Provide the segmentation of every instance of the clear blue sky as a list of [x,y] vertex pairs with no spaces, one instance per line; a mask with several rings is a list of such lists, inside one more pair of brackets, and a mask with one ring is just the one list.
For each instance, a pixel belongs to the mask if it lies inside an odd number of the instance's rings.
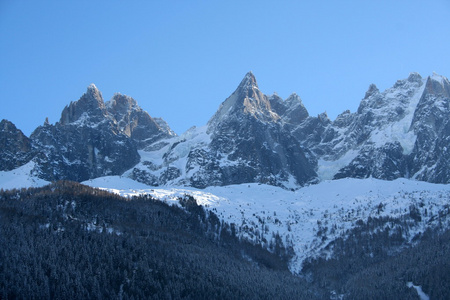
[[235,89],[245,74],[251,70],[256,76],[260,89],[266,94],[277,93],[285,99],[293,92],[298,93],[312,116],[326,111],[332,120],[345,109],[355,111],[370,84],[374,83],[382,90],[391,87],[397,79],[406,78],[413,70],[426,77],[434,71],[450,78],[450,0],[408,1],[183,1],[36,1],[0,0],[0,119],[7,118],[28,135],[48,117],[51,124],[57,122],[65,105],[80,98],[90,83],[95,83],[107,101],[117,92],[132,96],[151,116],[164,118],[178,135],[192,126],[204,126],[220,105]]

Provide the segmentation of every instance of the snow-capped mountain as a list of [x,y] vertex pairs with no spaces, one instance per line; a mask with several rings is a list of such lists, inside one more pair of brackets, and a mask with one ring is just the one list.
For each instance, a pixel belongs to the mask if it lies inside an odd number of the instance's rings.
[[450,84],[447,78],[436,74],[426,78],[412,72],[407,79],[397,81],[394,86],[382,92],[372,83],[356,112],[345,111],[332,122],[325,113],[311,117],[297,93],[283,100],[276,94],[269,96],[262,93],[253,74],[249,72],[231,95],[222,104],[204,127],[194,128],[177,137],[164,120],[150,117],[131,97],[118,94],[105,103],[100,92],[93,84],[82,97],[64,108],[60,121],[53,125],[47,122],[35,130],[28,139],[11,122],[3,121],[0,137],[8,145],[2,149],[5,159],[0,166],[0,170],[12,170],[33,160],[32,175],[47,180],[69,179],[80,181],[108,175],[122,175],[153,186],[170,185],[183,185],[201,188],[246,183],[261,183],[293,189],[327,179],[372,177],[382,179],[410,178],[437,183],[450,182],[448,151],[450,134],[449,115]]
[[39,126],[28,139],[9,122],[3,121],[4,129],[1,133],[1,138],[7,140],[8,147],[1,150],[8,154],[8,164],[2,162],[1,169],[6,170],[11,169],[11,165],[19,166],[32,161],[33,167],[29,174],[48,181],[53,181],[62,179],[80,181],[107,175],[116,175],[121,174],[138,163],[140,158],[138,150],[148,143],[175,135],[162,120],[155,121],[148,114],[139,107],[134,99],[117,93],[110,102],[104,103],[102,95],[95,85],[91,84],[84,95],[78,100],[69,104],[62,112],[60,121],[53,125],[46,120],[43,126]]
[[221,105],[206,125],[199,128],[193,127],[178,137],[162,119],[152,118],[130,97],[118,93],[106,104],[97,88],[92,84],[82,97],[64,108],[60,121],[53,125],[46,122],[27,137],[10,122],[3,120],[0,124],[1,153],[0,188],[8,188],[42,185],[49,181],[64,179],[76,180],[92,186],[109,189],[125,196],[147,193],[159,199],[176,203],[186,194],[191,195],[208,210],[217,214],[222,221],[232,225],[238,235],[275,252],[280,243],[292,249],[291,271],[298,273],[308,257],[331,257],[337,240],[348,238],[357,227],[363,226],[370,235],[384,234],[401,239],[400,247],[412,244],[424,231],[449,228],[449,199],[450,165],[448,151],[450,139],[450,84],[447,78],[436,74],[426,78],[414,73],[383,92],[371,84],[356,113],[345,111],[332,122],[325,113],[311,117],[298,95],[293,94],[285,100],[276,95],[267,96],[262,93],[253,74],[248,72],[235,90]]
[[449,106],[449,80],[436,74],[425,79],[416,73],[411,73],[407,79],[397,81],[393,87],[381,92],[372,84],[369,88],[357,111],[353,113],[346,111],[332,121],[324,114],[314,117],[309,117],[296,123],[286,124],[304,147],[311,150],[318,161],[317,172],[320,179],[347,178],[345,177],[363,178],[372,177],[389,180],[402,177],[447,184],[450,180],[447,172],[449,164],[446,153],[450,131],[448,130]]
[[309,115],[299,96],[294,94],[284,100],[276,95],[266,96],[260,91],[253,74],[248,72],[233,94],[222,103],[205,128],[191,129],[186,135],[173,140],[165,149],[157,149],[158,153],[140,155],[145,158],[129,173],[132,178],[153,185],[187,185],[198,187],[256,182],[292,188],[326,179],[353,177],[358,178],[372,177],[389,180],[404,177],[446,184],[450,180],[446,155],[449,132],[446,128],[449,114],[448,79],[435,74],[425,79],[415,72],[406,79],[397,81],[393,87],[381,93],[373,83],[369,88],[357,111],[353,113],[346,111],[332,121],[324,114],[314,117]]
[[141,153],[141,163],[127,174],[132,178],[151,185],[165,185],[169,184],[186,185],[202,188],[209,186],[237,184],[249,182],[257,182],[286,187],[296,187],[315,180],[316,175],[307,153],[289,131],[284,129],[279,115],[271,108],[271,104],[268,97],[261,92],[252,73],[248,73],[239,85],[235,92],[222,103],[218,110],[205,127],[191,129],[183,135],[174,139],[163,148],[150,146]]

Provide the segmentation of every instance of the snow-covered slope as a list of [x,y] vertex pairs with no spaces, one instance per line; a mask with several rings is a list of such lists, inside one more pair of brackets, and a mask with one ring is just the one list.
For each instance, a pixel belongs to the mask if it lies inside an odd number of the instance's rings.
[[35,162],[28,162],[28,163],[20,167],[10,171],[0,171],[0,188],[5,190],[10,189],[16,189],[32,187],[40,187],[49,184],[50,182],[44,180],[32,175],[32,171],[35,166]]
[[[392,87],[382,92],[373,84],[371,84],[357,111],[353,113],[346,111],[338,116],[333,122],[325,116],[311,117],[302,122],[291,125],[292,132],[302,141],[303,146],[311,149],[318,159],[318,173],[320,180],[349,177],[365,178],[371,176],[384,179],[393,179],[407,176],[406,156],[412,152],[417,137],[411,126],[415,110],[423,94],[426,80],[416,73],[411,73],[407,79],[400,80]],[[387,165],[386,160],[396,162],[392,165]],[[384,164],[383,169],[379,167]]]
[[[450,85],[448,79],[436,74],[427,78],[422,78],[418,73],[411,73],[407,79],[397,81],[394,86],[382,92],[377,89],[375,85],[371,85],[360,105],[356,113],[344,112],[334,122],[322,123],[318,125],[321,138],[319,143],[306,142],[319,159],[318,172],[320,179],[345,178],[349,177],[360,178],[366,178],[372,176],[376,178],[391,180],[402,177],[408,178],[412,177],[421,180],[439,183],[448,183],[450,179],[448,175],[449,164],[444,153],[449,143],[450,128],[447,124],[450,114],[449,104],[450,98]],[[304,125],[309,123],[304,122],[295,129],[297,133],[305,135],[312,130]]]
[[[412,242],[415,236],[439,225],[450,229],[449,209],[450,197],[450,185],[429,183],[399,178],[392,181],[385,181],[372,178],[362,179],[349,178],[322,182],[293,191],[273,186],[255,183],[198,189],[190,187],[171,187],[161,188],[149,186],[124,176],[106,176],[82,182],[88,185],[105,189],[127,197],[142,194],[149,194],[163,201],[177,205],[180,197],[191,195],[202,205],[219,216],[224,222],[234,225],[239,236],[273,250],[277,239],[287,247],[292,247],[295,254],[290,264],[291,272],[300,273],[304,259],[320,256],[329,257],[333,255],[332,241],[345,236],[354,228],[372,218],[389,218],[391,223],[381,225],[390,227],[391,233],[400,232],[407,243]],[[0,172],[0,188],[6,189],[41,186],[50,183],[32,176],[33,161],[15,170]],[[403,217],[407,219],[407,226],[391,221]],[[384,230],[385,226],[373,230]]]
[[100,178],[84,182],[89,186],[104,188],[124,196],[147,194],[170,203],[177,204],[180,196],[191,195],[207,209],[217,214],[223,221],[236,226],[237,234],[244,238],[263,245],[271,250],[278,234],[285,246],[292,246],[295,253],[290,265],[291,272],[300,273],[305,258],[332,255],[332,248],[327,247],[331,241],[346,235],[348,230],[355,228],[360,220],[365,222],[369,217],[374,218],[388,216],[394,219],[410,214],[413,206],[422,217],[420,221],[410,223],[408,227],[403,229],[402,234],[407,241],[411,241],[419,232],[424,232],[426,228],[433,228],[439,222],[448,222],[444,216],[450,200],[450,186],[400,179],[389,181],[373,179],[346,179],[326,181],[294,191],[290,191],[277,187],[253,183],[218,187],[211,187],[201,190],[189,187],[155,188],[116,176]]

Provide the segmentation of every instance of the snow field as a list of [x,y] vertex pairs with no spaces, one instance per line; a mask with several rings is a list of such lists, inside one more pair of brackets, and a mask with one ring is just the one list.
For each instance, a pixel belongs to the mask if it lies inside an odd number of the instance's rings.
[[280,235],[285,246],[293,246],[295,255],[290,264],[290,268],[293,273],[300,273],[303,261],[308,257],[323,256],[328,257],[332,254],[324,249],[329,242],[345,234],[347,230],[355,227],[358,220],[367,220],[369,216],[374,217],[386,216],[399,217],[409,213],[409,207],[413,204],[427,210],[427,215],[431,217],[411,227],[404,235],[409,240],[432,224],[432,218],[450,202],[450,186],[400,179],[393,181],[384,181],[371,178],[367,179],[345,179],[328,181],[302,188],[294,192],[271,186],[254,183],[220,187],[209,187],[203,190],[186,187],[174,187],[152,188],[125,178],[110,176],[83,182],[85,184],[106,189],[126,197],[143,194],[148,194],[170,204],[178,205],[178,198],[188,194],[193,196],[199,204],[218,215],[225,222],[235,224],[239,236],[270,248],[276,234]]

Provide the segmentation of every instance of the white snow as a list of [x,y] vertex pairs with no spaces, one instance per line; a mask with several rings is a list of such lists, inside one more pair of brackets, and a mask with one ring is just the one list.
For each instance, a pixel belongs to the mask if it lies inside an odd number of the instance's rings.
[[226,119],[235,105],[239,99],[239,95],[236,93],[234,93],[229,97],[222,103],[217,111],[213,116],[208,122],[208,127],[214,128],[220,121]]
[[[390,122],[384,126],[373,131],[369,140],[370,142],[374,143],[376,147],[381,147],[387,142],[394,142],[398,141],[401,145],[406,155],[412,152],[416,138],[414,132],[410,129],[415,110],[424,91],[426,85],[423,79],[421,86],[417,89],[412,97],[408,97],[409,102],[405,110],[405,115],[401,120],[392,123]],[[375,112],[376,115],[385,115],[395,110],[397,103],[396,99],[400,96],[405,96],[405,91],[393,88],[384,92],[388,104],[386,107],[382,107],[379,112]]]
[[320,181],[329,180],[333,179],[334,175],[342,168],[348,165],[358,154],[358,150],[348,150],[343,156],[336,160],[332,161],[321,159],[319,159],[318,164],[318,169],[317,174]]
[[[293,273],[301,273],[302,261],[308,257],[320,256],[329,257],[332,253],[325,248],[329,242],[345,233],[347,229],[353,228],[358,220],[365,220],[369,217],[389,216],[396,218],[409,213],[409,208],[412,204],[422,210],[427,210],[427,217],[417,224],[410,224],[407,230],[403,232],[405,238],[410,241],[417,234],[440,220],[435,217],[448,204],[450,197],[450,185],[434,184],[404,179],[399,179],[392,181],[384,181],[371,178],[365,179],[356,179],[326,180],[316,185],[307,186],[295,191],[290,191],[277,187],[255,183],[218,187],[209,187],[202,190],[189,187],[169,187],[163,188],[151,187],[122,176],[108,176],[86,181],[83,184],[108,190],[126,197],[143,194],[149,194],[165,202],[178,205],[178,198],[188,194],[193,196],[199,204],[212,211],[225,222],[235,224],[240,237],[251,240],[269,248],[274,239],[274,234],[279,234],[285,245],[291,245],[296,253],[290,264],[290,268]],[[40,186],[50,183],[29,175],[34,166],[31,162],[13,171],[0,172],[0,188],[7,189]],[[379,212],[380,203],[384,209]],[[318,235],[320,230],[323,235]]]
[[149,186],[138,182],[133,180],[126,177],[118,176],[104,176],[106,177],[101,177],[94,179],[88,180],[81,183],[83,184],[95,187],[99,187],[110,190],[117,193],[121,191],[128,190],[135,190],[148,189]]
[[[319,180],[327,180],[332,179],[337,172],[351,162],[365,146],[369,146],[377,148],[383,147],[386,143],[399,142],[403,149],[403,154],[409,155],[413,150],[416,139],[416,135],[411,127],[414,113],[426,86],[426,79],[423,79],[419,82],[399,81],[400,85],[387,89],[381,93],[363,100],[366,104],[364,108],[363,114],[369,113],[375,116],[371,123],[365,125],[365,129],[370,131],[370,135],[366,142],[358,144],[354,143],[351,138],[352,133],[347,127],[339,128],[338,127],[332,128],[337,132],[336,143],[332,146],[341,156],[336,160],[332,157],[325,156],[319,159],[317,172]],[[342,150],[347,151],[342,154]]]
[[[177,187],[161,188],[149,187],[129,180],[125,181],[117,176],[113,176],[84,182],[84,184],[107,189],[124,196],[147,194],[171,204],[178,204],[178,198],[188,194],[193,196],[199,203],[215,213],[225,222],[236,225],[239,236],[270,247],[276,233],[281,236],[284,243],[292,245],[296,254],[290,264],[291,272],[301,273],[302,261],[308,257],[321,255],[327,257],[332,253],[325,251],[328,242],[336,238],[355,226],[356,220],[366,220],[370,216],[387,216],[398,217],[409,212],[409,205],[424,201],[423,209],[427,209],[430,220],[425,220],[416,226],[411,226],[404,236],[410,240],[419,232],[423,232],[430,223],[431,216],[436,214],[447,204],[450,197],[450,185],[441,185],[402,179],[391,181],[385,181],[374,179],[347,179],[328,181],[302,188],[296,191],[289,191],[277,187],[252,183],[220,187],[209,187],[203,190],[187,187]],[[317,234],[320,229],[325,232],[326,240]],[[383,207],[382,211],[377,210],[381,202]]]
[[424,293],[421,286],[412,285],[414,284],[412,282],[408,282],[407,285],[407,287],[411,288],[412,287],[417,290],[418,295],[421,300],[428,300],[430,299],[428,295]]
[[[141,162],[133,168],[123,174],[123,176],[129,177],[131,174],[134,168],[146,171],[150,171],[152,175],[159,177],[169,167],[174,167],[180,170],[181,172],[180,176],[166,185],[178,184],[184,180],[196,170],[191,170],[187,172],[186,168],[189,153],[194,149],[199,149],[208,150],[205,146],[209,144],[211,140],[210,136],[207,132],[207,126],[203,126],[201,127],[193,127],[178,137],[172,137],[163,141],[159,141],[156,143],[167,143],[167,145],[156,150],[140,150],[139,154],[141,158]],[[153,165],[149,168],[148,163]]]
[[49,182],[36,177],[31,175],[31,172],[35,166],[34,162],[30,161],[30,162],[18,168],[11,171],[0,171],[0,188],[5,189],[23,188],[34,187],[40,187],[50,183]]

